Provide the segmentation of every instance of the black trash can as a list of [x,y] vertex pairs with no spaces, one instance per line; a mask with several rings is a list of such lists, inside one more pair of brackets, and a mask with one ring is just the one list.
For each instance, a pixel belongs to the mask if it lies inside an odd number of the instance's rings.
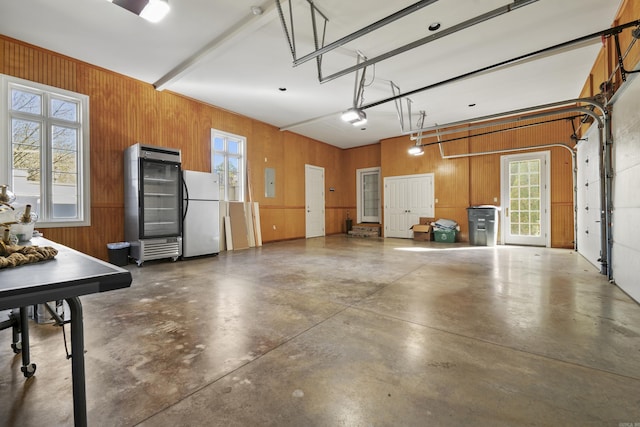
[[129,262],[129,258],[130,242],[119,242],[115,243],[107,243],[109,262],[117,266],[126,266]]
[[497,243],[498,225],[499,221],[498,215],[499,207],[488,205],[482,205],[478,206],[472,206],[467,208],[469,225],[469,239],[471,245],[482,246],[495,246]]
[[351,218],[347,218],[346,221],[346,230],[347,234],[352,230],[353,224],[352,220]]

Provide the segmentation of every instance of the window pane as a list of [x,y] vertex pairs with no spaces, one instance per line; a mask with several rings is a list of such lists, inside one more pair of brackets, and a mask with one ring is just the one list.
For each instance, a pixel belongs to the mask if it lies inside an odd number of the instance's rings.
[[227,143],[227,149],[228,153],[233,154],[239,154],[240,144],[238,141],[232,140],[228,140]]
[[41,139],[41,122],[35,121],[16,119],[12,119],[11,125],[12,139],[12,144],[19,144],[27,146],[39,147]]
[[227,186],[228,194],[228,201],[241,201],[240,196],[241,192],[239,186],[240,182],[239,177],[239,159],[231,157],[228,160],[228,173],[227,177],[228,187]]
[[77,103],[55,98],[51,98],[51,107],[50,116],[57,119],[65,120],[69,121],[76,122],[78,118],[78,109],[79,107]]
[[11,109],[17,111],[34,114],[42,115],[42,97],[41,95],[16,89],[11,89]]
[[212,173],[217,173],[219,178],[219,194],[220,200],[225,200],[225,184],[226,180],[224,156],[219,154],[214,154],[213,159]]
[[217,151],[223,151],[225,150],[224,145],[224,139],[219,137],[215,137],[214,140],[214,150]]
[[[67,174],[54,174],[53,197],[53,218],[57,219],[72,218],[76,218],[78,214],[77,208],[78,204],[77,196],[78,192],[77,184],[75,182],[75,175]],[[62,183],[62,181],[70,181],[68,182]]]
[[55,149],[60,149],[76,151],[77,147],[77,137],[78,133],[76,129],[57,126],[52,126],[52,147]]
[[532,186],[531,189],[531,197],[536,199],[540,198],[540,187],[538,186]]
[[27,189],[27,181],[38,183],[36,193],[39,194],[40,166],[41,126],[39,122],[15,119],[12,119],[12,162],[14,182],[14,191],[19,195],[32,193],[24,193]]
[[541,235],[541,226],[538,224],[532,224],[531,227],[531,235],[536,237]]
[[531,160],[533,161],[529,161],[529,170],[532,172],[539,172],[540,168],[540,161],[538,160]]
[[539,185],[539,181],[540,181],[539,177],[539,173],[535,173],[535,174],[530,175],[530,183],[533,185]]
[[75,151],[62,150],[58,150],[54,149],[52,152],[53,160],[52,168],[54,173],[75,174],[78,172],[77,165],[77,156]]
[[225,158],[224,156],[219,154],[215,154],[213,157],[214,164],[213,165],[213,172],[218,174],[220,179],[220,183],[224,183],[226,174],[225,171]]

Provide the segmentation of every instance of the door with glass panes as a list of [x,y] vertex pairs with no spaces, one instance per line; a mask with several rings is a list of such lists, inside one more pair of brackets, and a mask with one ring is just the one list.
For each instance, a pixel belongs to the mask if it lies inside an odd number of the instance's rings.
[[364,223],[380,223],[381,195],[380,168],[370,168],[366,169],[357,169],[357,180],[358,184],[357,191],[358,202],[357,207],[357,221]]
[[501,212],[502,238],[504,244],[540,246],[550,246],[550,231],[549,164],[550,152],[542,152],[501,156],[502,208]]

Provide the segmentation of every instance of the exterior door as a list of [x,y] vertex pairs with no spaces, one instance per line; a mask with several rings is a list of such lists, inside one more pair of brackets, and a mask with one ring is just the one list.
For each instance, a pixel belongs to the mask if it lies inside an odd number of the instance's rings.
[[357,208],[357,218],[358,222],[375,223],[380,223],[381,206],[380,201],[380,168],[371,168],[369,169],[361,169],[357,170],[357,181],[358,185],[357,190],[358,203]]
[[306,208],[305,225],[307,238],[325,236],[325,210],[324,187],[324,168],[310,165],[305,165],[305,198]]
[[420,217],[434,217],[434,193],[433,174],[422,175],[395,177],[387,177],[384,181],[384,207],[385,237],[412,238],[411,226],[418,223]]
[[504,244],[540,246],[550,246],[550,203],[548,187],[550,179],[549,174],[549,163],[550,155],[548,151],[533,153],[501,156],[502,208],[501,212],[502,220],[502,235]]

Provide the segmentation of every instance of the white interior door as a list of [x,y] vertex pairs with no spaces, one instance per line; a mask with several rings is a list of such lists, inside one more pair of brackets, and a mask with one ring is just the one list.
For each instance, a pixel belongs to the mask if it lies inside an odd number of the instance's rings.
[[504,244],[509,244],[539,246],[550,246],[550,201],[548,188],[550,179],[549,172],[549,165],[550,153],[548,151],[532,153],[501,156],[502,207],[506,207],[501,210],[502,221],[502,237]]
[[412,238],[411,226],[419,223],[419,217],[434,217],[434,179],[433,174],[422,174],[413,176],[389,177],[384,178],[384,213],[385,237]]
[[305,219],[306,235],[307,238],[325,236],[325,210],[324,187],[324,168],[310,165],[305,165],[305,193],[306,215]]
[[384,179],[384,215],[385,237],[389,237],[408,238],[410,233],[407,216],[408,202],[407,180],[389,177]]
[[[408,199],[408,212],[407,212],[409,227],[419,223],[419,217],[434,217],[434,182],[433,173],[416,177],[409,178],[407,188],[409,192]],[[412,237],[412,231],[410,237]]]

